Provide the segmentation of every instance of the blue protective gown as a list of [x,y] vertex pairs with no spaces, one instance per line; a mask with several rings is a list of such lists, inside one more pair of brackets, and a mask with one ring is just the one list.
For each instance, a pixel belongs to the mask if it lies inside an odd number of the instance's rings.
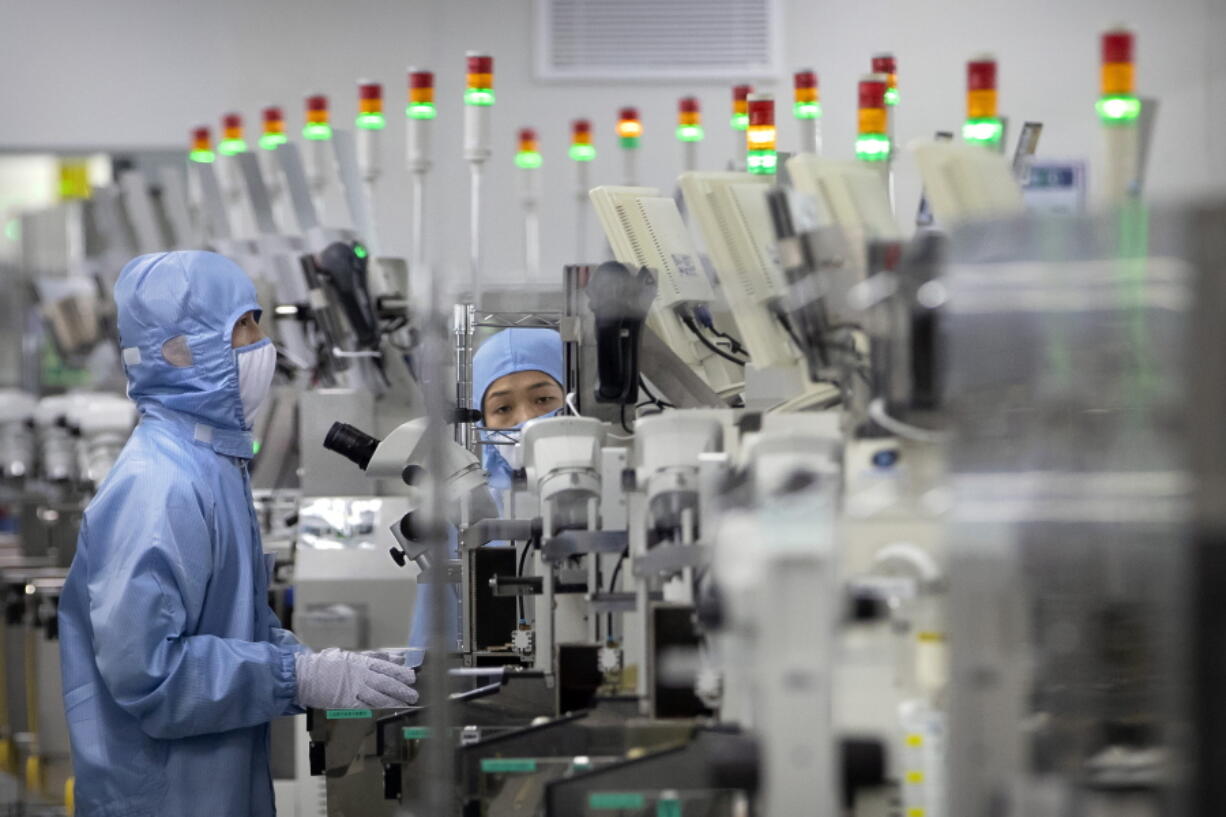
[[[115,289],[121,341],[131,394],[141,412],[141,421],[85,513],[76,553],[61,599],[59,622],[63,685],[76,779],[76,813],[81,817],[262,817],[275,814],[269,759],[269,720],[296,712],[295,653],[305,649],[279,623],[267,603],[268,573],[252,502],[247,468],[253,441],[243,419],[231,330],[245,312],[259,309],[253,284],[236,264],[211,252],[175,252],[138,257],[123,269]],[[172,367],[161,354],[167,340],[184,337],[194,362],[188,367]]]
[[[474,406],[482,409],[485,395],[492,383],[503,376],[522,371],[541,371],[549,375],[561,385],[565,383],[563,345],[558,331],[542,328],[511,328],[492,336],[479,348],[472,361],[473,386],[472,401]],[[416,598],[406,663],[412,667],[421,666],[430,637],[432,600],[436,584],[421,584]],[[511,487],[512,468],[500,451],[504,446],[482,445],[482,462],[495,500],[501,511],[501,495]],[[455,586],[448,586],[448,610],[454,607],[455,613],[447,622],[448,643],[458,644],[460,639],[459,626],[460,622],[459,595]],[[449,542],[453,558],[458,558],[458,540],[452,528]],[[506,438],[494,431],[481,430],[482,440]],[[502,542],[491,542],[490,546],[506,545]]]

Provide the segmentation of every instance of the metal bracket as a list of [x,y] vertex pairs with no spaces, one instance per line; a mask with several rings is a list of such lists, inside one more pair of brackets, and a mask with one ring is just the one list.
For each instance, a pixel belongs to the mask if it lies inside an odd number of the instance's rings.
[[482,520],[466,528],[461,536],[462,548],[469,549],[480,547],[493,541],[513,541],[528,540],[541,533],[542,527],[540,519],[488,519]]
[[571,531],[552,538],[545,542],[542,549],[542,558],[548,563],[558,563],[569,557],[591,553],[620,554],[628,547],[628,531]]
[[[461,563],[457,560],[453,560],[447,562],[443,567],[444,572],[443,579],[443,584],[458,584],[462,583],[462,572]],[[437,568],[428,572],[424,572],[418,575],[417,580],[418,584],[427,584],[436,583]]]
[[671,544],[659,546],[650,550],[645,554],[635,558],[632,567],[633,576],[644,577],[676,572],[685,568],[702,567],[710,562],[710,554],[707,548],[699,545],[677,545]]

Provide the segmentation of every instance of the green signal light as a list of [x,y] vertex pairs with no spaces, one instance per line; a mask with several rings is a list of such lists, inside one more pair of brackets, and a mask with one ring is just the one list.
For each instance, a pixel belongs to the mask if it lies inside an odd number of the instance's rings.
[[262,447],[261,441],[257,440],[253,440],[252,446],[253,456],[259,454]]
[[492,89],[471,88],[466,90],[464,97],[465,104],[476,106],[492,106],[495,101],[495,95]]
[[761,174],[772,174],[776,173],[777,167],[777,153],[773,150],[752,150],[747,152],[747,169],[750,173]]
[[639,148],[640,142],[640,137],[619,137],[619,141],[622,148],[631,149]]
[[896,88],[887,88],[884,98],[885,102],[888,106],[892,106],[897,105],[900,97],[899,92]]
[[580,162],[586,162],[594,160],[596,156],[596,150],[593,145],[587,144],[573,144],[569,150],[569,156],[572,160]]
[[995,118],[976,118],[965,121],[962,130],[963,139],[968,143],[993,147],[998,146],[1003,137],[1004,126],[1002,120]]
[[749,122],[749,117],[747,113],[744,114],[734,114],[731,119],[731,125],[733,129],[740,130],[747,130]]
[[364,246],[360,244],[355,244],[353,248],[354,255],[359,259],[366,259],[368,256],[368,252]]
[[189,157],[192,161],[200,163],[213,163],[215,160],[215,155],[213,151],[209,150],[193,150],[189,155]]
[[433,103],[413,103],[406,106],[406,117],[413,119],[434,119],[436,116],[436,110]]
[[1096,109],[1101,120],[1106,124],[1127,124],[1137,119],[1140,115],[1142,104],[1138,97],[1127,95],[1108,95],[1100,98],[1096,104]]
[[385,116],[381,113],[376,113],[370,112],[359,114],[356,118],[355,123],[358,128],[370,130],[382,130],[386,125]]
[[872,162],[885,161],[889,159],[891,151],[890,139],[884,134],[865,134],[858,138],[855,146],[857,158],[863,161]]
[[698,125],[682,125],[677,128],[676,135],[678,140],[684,142],[698,142],[703,140],[704,136],[704,132],[702,126]]
[[543,159],[540,153],[535,151],[519,151],[515,158],[515,162],[518,167],[524,169],[535,169],[541,167]]
[[259,140],[259,147],[265,150],[274,150],[282,144],[284,144],[288,141],[288,137],[283,133],[264,133]]
[[814,102],[798,102],[794,104],[794,114],[797,119],[816,119],[820,117],[822,112],[820,103]]
[[21,223],[19,219],[13,218],[8,221],[5,226],[5,236],[11,241],[18,241],[21,236]]
[[332,128],[327,123],[309,123],[303,127],[303,138],[315,141],[324,141],[332,139]]
[[218,146],[218,151],[225,156],[230,156],[247,152],[248,148],[244,140],[240,139],[228,139],[220,142]]

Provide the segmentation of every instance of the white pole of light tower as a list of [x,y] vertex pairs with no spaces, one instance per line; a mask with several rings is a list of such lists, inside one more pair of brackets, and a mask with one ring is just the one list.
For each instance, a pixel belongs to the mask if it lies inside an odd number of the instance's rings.
[[[410,172],[412,193],[411,256],[410,270],[421,276],[427,267],[427,257],[425,229],[427,178],[431,168],[430,151],[430,138],[431,122],[435,115],[433,73],[410,67],[408,71],[409,76],[410,98],[406,113],[406,150],[407,168]],[[406,283],[406,294],[411,291]]]
[[519,147],[516,157],[516,163],[519,168],[520,182],[520,196],[524,219],[524,251],[525,271],[528,277],[533,280],[539,279],[541,268],[540,231],[539,209],[541,194],[541,182],[540,178],[541,156],[537,146],[537,135],[535,129],[524,128],[519,131]]
[[[493,58],[479,52],[467,52],[467,69],[471,84],[466,91],[465,106],[465,158],[470,164],[470,278],[471,300],[472,304],[479,304],[481,292],[481,203],[484,165],[491,155],[491,115],[494,98],[493,85]],[[477,85],[471,85],[473,76],[487,79],[477,80]]]
[[382,84],[359,79],[359,112],[355,121],[358,165],[363,184],[363,191],[369,215],[369,235],[364,237],[372,252],[377,252],[382,248],[377,238],[376,197],[377,184],[382,172],[382,148],[383,132],[386,122],[383,112]]
[[590,177],[590,163],[586,161],[578,161],[576,165],[576,173],[577,187],[576,191],[577,233],[577,245],[578,263],[585,263],[589,261],[587,249],[589,197],[591,188]]

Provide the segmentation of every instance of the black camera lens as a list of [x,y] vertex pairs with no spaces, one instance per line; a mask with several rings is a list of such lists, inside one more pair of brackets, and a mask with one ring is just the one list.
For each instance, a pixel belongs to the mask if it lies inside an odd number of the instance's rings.
[[341,422],[337,422],[332,425],[325,438],[324,443],[325,448],[343,456],[359,466],[362,470],[366,470],[373,455],[380,442],[377,438],[371,436],[357,428]]

